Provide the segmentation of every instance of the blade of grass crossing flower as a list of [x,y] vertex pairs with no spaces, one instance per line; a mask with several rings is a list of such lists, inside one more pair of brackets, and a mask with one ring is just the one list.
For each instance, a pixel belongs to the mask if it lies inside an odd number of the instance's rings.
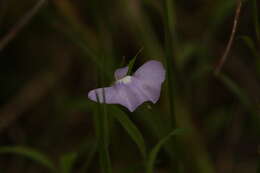
[[105,111],[104,104],[103,105],[99,104],[98,109],[98,120],[99,125],[98,125],[100,129],[99,130],[98,144],[99,152],[99,160],[101,171],[103,173],[110,173],[112,172],[111,169],[110,157],[109,156],[108,145],[107,136],[108,132],[106,132],[106,117],[102,117],[107,115],[104,114]]
[[155,161],[158,154],[160,150],[163,146],[165,144],[171,139],[172,139],[173,136],[182,134],[184,131],[184,129],[177,129],[173,131],[165,137],[159,141],[157,145],[152,149],[148,156],[147,164],[146,166],[147,172],[145,173],[151,173],[155,172],[153,170]]
[[61,157],[60,162],[60,169],[62,173],[72,173],[73,166],[76,160],[77,156],[78,155],[74,152],[70,153],[68,153]]
[[[100,153],[99,151],[100,157],[100,162],[102,173],[112,173],[110,157],[109,152],[109,136],[108,117],[106,101],[106,96],[104,88],[103,87],[102,92],[104,104],[101,104],[100,103],[102,112],[98,115],[102,116],[100,118],[101,126],[101,134]],[[103,54],[102,57],[102,65],[105,72],[107,68],[106,62],[106,59]],[[104,77],[102,73],[100,77],[102,85],[105,83],[105,75]]]
[[[102,111],[103,116],[102,127],[104,129],[102,129],[104,137],[104,143],[107,148],[109,144],[109,129],[108,125],[109,123],[108,119],[107,106],[106,104],[102,104],[102,109],[103,113]],[[106,103],[105,92],[104,87],[102,90],[104,103]]]
[[44,154],[30,148],[19,146],[10,147],[8,146],[4,146],[0,147],[0,154],[14,154],[23,156],[34,161],[39,163],[39,164],[43,166],[52,172],[57,172],[57,171],[54,165],[47,156],[44,155]]
[[95,127],[95,131],[98,143],[98,145],[100,140],[101,134],[101,129],[100,118],[100,114],[99,116],[101,107],[100,104],[101,104],[97,93],[96,92],[96,96],[98,104],[94,107],[96,108],[95,111],[94,121]]
[[[108,119],[107,108],[106,104],[103,104],[101,105],[102,109],[102,113],[100,115],[103,117],[100,117],[101,121],[101,126],[102,138],[101,136],[102,141],[101,143],[100,158],[101,168],[103,173],[112,173],[111,167],[111,163],[109,153],[109,136]],[[106,103],[106,101],[104,89],[103,90],[103,97],[104,103]]]
[[130,75],[132,73],[132,69],[135,63],[137,56],[142,52],[143,48],[141,48],[137,53],[133,59],[129,62],[128,66],[128,70],[127,75]]
[[[110,173],[112,172],[111,167],[111,162],[110,160],[108,147],[109,143],[108,138],[109,138],[108,125],[107,113],[106,109],[106,105],[100,103],[99,98],[96,93],[97,101],[98,101],[95,119],[95,123],[98,141],[99,155],[99,160],[101,171],[103,173]],[[105,95],[103,92],[103,98],[105,103]]]
[[118,122],[119,122],[129,135],[136,144],[138,147],[144,159],[146,158],[146,148],[144,139],[141,133],[137,127],[135,125],[128,117],[124,112],[117,108],[113,106],[111,110],[114,112],[112,113],[111,113]]

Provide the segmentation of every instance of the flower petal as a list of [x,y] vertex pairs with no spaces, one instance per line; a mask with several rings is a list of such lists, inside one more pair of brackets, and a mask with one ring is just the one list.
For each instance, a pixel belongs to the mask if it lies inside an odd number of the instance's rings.
[[116,84],[120,86],[116,88],[120,88],[118,91],[118,104],[120,104],[126,107],[132,112],[139,106],[143,103],[143,102],[148,101],[147,96],[143,94],[141,90],[138,89],[136,83],[135,79],[132,79],[132,81],[126,84]]
[[161,85],[165,79],[165,70],[163,66],[159,61],[152,60],[150,61],[149,61],[143,65],[134,73],[133,78],[135,78],[139,81],[138,84],[139,88],[150,98],[148,99],[154,103],[156,103],[157,102],[160,96]]
[[147,97],[142,93],[142,91],[137,88],[136,82],[129,82],[128,84],[120,83],[115,83],[112,87],[100,88],[92,90],[88,93],[88,98],[92,100],[93,101],[97,102],[97,96],[98,98],[100,103],[104,103],[103,94],[104,91],[105,100],[105,104],[119,104],[129,109],[129,111],[133,112],[137,107],[143,103],[143,102],[148,101]]
[[112,86],[113,87],[108,87],[95,89],[90,91],[88,94],[88,98],[93,101],[98,102],[97,100],[97,96],[100,103],[104,103],[104,95],[105,97],[105,103],[114,104],[118,103],[117,100],[117,93],[116,88]]
[[114,76],[116,80],[118,80],[126,76],[128,71],[128,66],[125,67],[121,68],[120,68],[115,71]]
[[[121,68],[116,70],[114,75],[117,80],[111,87],[101,88],[95,89],[89,92],[88,97],[92,100],[97,102],[97,96],[100,103],[115,104],[120,104],[124,106],[129,109],[132,113],[139,105],[146,101],[150,101],[156,103],[160,97],[161,85],[165,78],[165,71],[161,63],[153,60],[146,63],[137,70],[132,77],[128,78],[128,82],[118,81],[127,75],[128,67]],[[105,96],[105,102],[103,96]]]

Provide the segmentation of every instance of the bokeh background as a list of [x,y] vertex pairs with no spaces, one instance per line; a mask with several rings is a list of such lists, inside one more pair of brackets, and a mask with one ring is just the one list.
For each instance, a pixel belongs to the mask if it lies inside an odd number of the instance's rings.
[[[97,173],[147,173],[152,170],[157,173],[251,173],[260,172],[259,166],[260,104],[260,35],[258,5],[258,0],[247,0],[243,1],[236,34],[226,62],[218,76],[213,72],[226,48],[232,30],[237,0],[198,0],[194,1],[186,0],[109,0],[45,0],[36,10],[34,6],[42,0],[0,0],[0,82],[0,173],[43,173],[47,172],[80,173],[92,172]],[[133,68],[134,70],[147,61],[153,59],[161,61],[167,69],[167,81],[163,83],[160,100],[155,104],[145,103],[132,113],[118,105],[100,105],[89,100],[86,96],[91,89],[109,85],[114,81],[113,74],[117,68],[125,66],[140,51]],[[6,39],[11,32],[12,37],[6,41]],[[32,18],[27,21],[29,13]],[[170,132],[177,132],[177,136]]]

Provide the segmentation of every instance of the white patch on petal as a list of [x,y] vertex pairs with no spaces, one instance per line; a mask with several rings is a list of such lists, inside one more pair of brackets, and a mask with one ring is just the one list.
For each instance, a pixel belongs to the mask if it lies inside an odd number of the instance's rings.
[[131,82],[131,78],[133,77],[130,76],[125,76],[125,77],[121,79],[116,81],[117,83],[121,83],[126,84]]

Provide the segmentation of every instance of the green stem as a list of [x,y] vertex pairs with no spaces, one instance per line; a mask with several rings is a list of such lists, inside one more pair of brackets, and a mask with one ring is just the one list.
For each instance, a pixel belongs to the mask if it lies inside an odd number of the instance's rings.
[[98,141],[99,158],[99,162],[101,170],[102,173],[111,173],[111,165],[109,153],[109,139],[108,116],[105,104],[101,104],[99,103],[97,107],[97,112],[95,120],[96,129]]
[[[103,88],[102,94],[104,103],[102,105],[100,102],[98,95],[96,95],[98,103],[97,105],[97,109],[95,119],[95,123],[97,139],[98,143],[99,160],[100,170],[101,168],[101,173],[112,173],[111,164],[109,153],[109,128],[108,126],[109,122],[107,110],[106,106],[105,102],[106,103],[105,91]],[[103,85],[104,81],[104,78],[102,74],[100,74],[100,77],[102,85]],[[105,59],[103,55],[102,57],[102,64],[105,69]]]
[[170,111],[171,119],[171,126],[172,128],[176,128],[175,112],[174,97],[175,97],[174,94],[173,88],[174,90],[173,83],[174,82],[173,75],[173,68],[176,68],[174,67],[173,56],[173,39],[174,26],[172,12],[172,0],[165,0],[164,3],[164,8],[165,14],[164,14],[165,42],[165,53],[166,63],[167,75],[168,95]]
[[[176,39],[175,24],[174,22],[176,21],[173,14],[173,0],[164,0],[164,17],[165,47],[166,68],[167,72],[167,80],[168,94],[169,106],[171,125],[171,129],[176,129],[176,125],[175,106],[175,102],[174,97],[175,99],[174,84],[174,71],[176,71],[176,68],[173,59],[173,52],[177,52],[172,49],[175,47],[176,43],[174,42]],[[172,169],[177,173],[179,172],[179,162],[177,159],[177,151],[178,146],[176,142],[176,137],[173,137],[173,143],[171,143],[173,146],[173,151],[175,154],[172,159]]]

